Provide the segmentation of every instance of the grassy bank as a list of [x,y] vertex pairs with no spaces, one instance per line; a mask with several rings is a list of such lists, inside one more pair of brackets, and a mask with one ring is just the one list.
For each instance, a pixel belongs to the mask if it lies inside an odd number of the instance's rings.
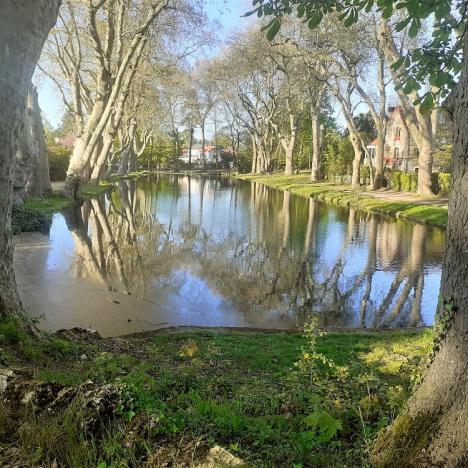
[[366,211],[393,216],[415,222],[445,227],[448,219],[448,210],[444,207],[419,203],[415,201],[405,201],[381,198],[375,198],[361,190],[354,189],[350,186],[324,182],[320,183],[310,183],[308,174],[301,174],[293,176],[284,176],[284,174],[275,174],[271,175],[240,175],[239,178],[257,182],[305,197],[312,197],[319,200],[336,204],[350,206]]
[[39,413],[24,415],[20,421],[0,417],[0,458],[31,466],[48,466],[55,460],[56,466],[164,466],[171,465],[188,466],[204,459],[210,447],[221,446],[245,462],[246,466],[367,466],[366,449],[379,429],[389,424],[408,396],[411,382],[418,374],[416,363],[427,354],[431,346],[431,332],[360,332],[318,334],[312,326],[306,333],[192,329],[168,330],[126,338],[100,339],[87,336],[73,340],[54,336],[39,344],[16,330],[14,323],[4,324],[0,327],[0,359],[11,367],[32,368],[35,379],[67,386],[78,385],[89,379],[100,385],[111,384],[119,388],[123,398],[118,410],[103,422],[101,430],[91,435],[79,430],[82,416],[74,403],[59,415]]
[[[47,232],[51,224],[53,214],[73,206],[77,202],[67,197],[59,191],[54,191],[44,197],[27,199],[23,206],[13,206],[12,215],[12,226],[13,234],[17,234],[23,232]],[[110,183],[98,185],[87,185],[82,188],[83,198],[88,200],[114,188]]]

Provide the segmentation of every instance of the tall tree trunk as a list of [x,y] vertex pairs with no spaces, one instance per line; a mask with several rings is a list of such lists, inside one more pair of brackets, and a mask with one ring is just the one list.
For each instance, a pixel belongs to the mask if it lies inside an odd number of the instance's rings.
[[41,53],[45,40],[57,17],[60,0],[17,0],[13,2],[8,0],[0,0],[0,101],[1,105],[0,120],[0,278],[0,315],[21,311],[21,303],[18,295],[13,267],[13,242],[11,228],[11,212],[13,192],[13,180],[15,156],[24,124],[23,120],[28,90],[35,67]]
[[286,162],[285,167],[285,175],[293,175],[294,168],[293,159],[293,148],[292,148],[288,146],[285,150],[285,158]]
[[252,156],[252,160],[251,173],[254,174],[257,172],[258,151],[256,138],[254,134],[251,135],[252,145],[252,152],[253,152]]
[[191,123],[190,127],[190,131],[189,146],[189,169],[191,169],[192,165],[192,153],[193,143],[194,129]]
[[362,156],[362,147],[360,143],[356,137],[353,132],[350,132],[350,140],[353,147],[354,153],[354,157],[352,165],[352,187],[360,187],[360,172]]
[[28,180],[27,189],[28,195],[37,196],[42,196],[46,193],[51,191],[51,187],[49,171],[48,157],[45,139],[44,129],[42,120],[41,111],[39,106],[37,89],[34,86],[31,90],[31,113],[30,117],[31,133],[35,154],[35,167],[31,172]]
[[449,218],[447,230],[447,242],[441,288],[441,304],[438,311],[439,330],[435,348],[436,354],[420,386],[409,400],[406,407],[388,429],[377,440],[372,455],[375,466],[436,467],[457,467],[468,466],[468,408],[467,400],[468,388],[468,290],[467,285],[468,269],[468,143],[465,132],[468,127],[468,52],[468,36],[464,38],[464,64],[459,84],[446,103],[453,115],[455,132],[453,150],[452,190],[449,206]]
[[381,128],[379,124],[377,127],[377,139],[376,158],[374,170],[374,177],[370,177],[370,188],[373,190],[377,190],[383,187],[384,173],[384,162],[385,140],[385,133],[382,127]]
[[202,134],[202,166],[204,170],[205,168],[206,161],[205,158],[205,121],[203,121],[201,126]]
[[421,138],[418,145],[419,154],[418,163],[418,183],[417,194],[433,194],[432,179],[433,156],[434,146],[433,137],[429,138]]
[[320,174],[321,166],[321,130],[318,113],[314,109],[311,113],[312,124],[313,144],[312,162],[311,171],[311,182],[317,182],[321,180],[321,172]]

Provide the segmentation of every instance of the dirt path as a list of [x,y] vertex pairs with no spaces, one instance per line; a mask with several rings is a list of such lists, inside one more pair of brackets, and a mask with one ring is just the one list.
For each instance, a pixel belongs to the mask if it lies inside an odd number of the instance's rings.
[[65,181],[55,181],[51,182],[52,191],[63,191],[65,185]]
[[448,198],[444,197],[426,196],[422,196],[409,192],[396,192],[389,190],[382,190],[375,192],[362,192],[363,195],[378,199],[393,201],[401,201],[431,206],[437,206],[447,208],[448,206]]

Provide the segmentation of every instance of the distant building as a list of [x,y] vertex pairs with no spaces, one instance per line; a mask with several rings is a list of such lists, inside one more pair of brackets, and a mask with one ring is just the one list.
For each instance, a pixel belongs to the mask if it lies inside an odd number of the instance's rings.
[[76,141],[76,137],[74,136],[65,136],[67,137],[59,138],[55,138],[54,140],[56,144],[72,149],[73,149]]
[[[389,117],[384,148],[384,167],[399,170],[405,172],[413,171],[417,170],[418,158],[418,150],[411,136],[404,117],[403,109],[400,106],[388,108]],[[368,153],[375,168],[378,142],[377,138],[367,146]]]
[[[210,164],[218,162],[219,163],[224,162],[228,163],[234,160],[233,159],[234,151],[230,148],[225,149],[220,146],[209,145],[205,145],[204,152],[202,152],[202,144],[194,144],[192,148],[191,155],[191,162],[197,165],[201,165],[203,161],[203,153],[204,153],[205,164]],[[189,162],[189,148],[184,148],[179,159],[185,163]]]
[[[409,131],[401,106],[389,107],[388,112],[388,122],[384,148],[384,164],[386,168],[399,170],[403,172],[415,172],[418,168],[419,151]],[[435,140],[436,146],[439,144],[451,144],[451,127],[446,113],[441,111],[438,115],[439,121]],[[367,149],[373,164],[375,166],[378,141],[377,138],[367,146]],[[364,164],[368,164],[366,160]]]
[[418,164],[419,152],[414,141],[411,136],[405,120],[403,110],[400,106],[389,108],[389,121],[387,127],[384,155],[385,166],[405,172],[412,172],[417,170]]

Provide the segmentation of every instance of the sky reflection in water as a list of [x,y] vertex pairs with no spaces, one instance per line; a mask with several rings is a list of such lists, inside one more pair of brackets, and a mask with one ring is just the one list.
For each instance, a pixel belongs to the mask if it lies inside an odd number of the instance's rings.
[[87,202],[80,208],[63,215],[56,215],[48,239],[35,235],[18,235],[15,261],[19,282],[27,308],[34,314],[43,317],[42,327],[50,329],[78,326],[95,328],[105,335],[116,335],[173,325],[224,326],[287,328],[298,326],[312,314],[318,314],[321,325],[332,328],[355,327],[399,327],[428,325],[432,323],[437,303],[445,234],[441,229],[407,223],[304,199],[254,183],[218,178],[159,176],[137,181],[121,182],[111,195]]

